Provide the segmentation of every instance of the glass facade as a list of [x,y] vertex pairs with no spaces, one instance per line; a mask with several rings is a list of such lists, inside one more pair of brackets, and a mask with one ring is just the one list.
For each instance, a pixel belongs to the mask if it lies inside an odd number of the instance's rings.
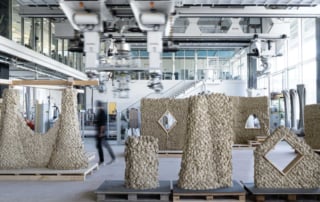
[[[12,0],[11,15],[10,22],[12,26],[9,26],[9,22],[6,24],[1,22],[0,29],[1,33],[1,27],[6,27],[6,29],[9,29],[5,34],[3,30],[2,35],[12,39],[14,41],[38,52],[54,59],[69,66],[80,70],[84,70],[84,65],[82,61],[82,53],[68,51],[68,45],[69,41],[66,39],[61,39],[55,38],[55,27],[54,23],[62,19],[48,18],[23,18],[19,16],[19,5],[17,0]],[[1,1],[0,9],[4,15],[6,8],[1,4],[9,5],[9,3],[5,1]],[[8,12],[11,9],[7,8]],[[9,33],[12,33],[10,38]]]
[[316,80],[316,47],[315,18],[306,18],[304,19],[290,19],[291,24],[290,29],[290,36],[283,44],[278,44],[277,48],[278,52],[282,52],[284,56],[273,58],[271,61],[271,72],[270,76],[258,77],[258,88],[263,89],[268,89],[268,92],[280,92],[284,89],[296,89],[298,84],[304,84],[306,88],[306,104],[312,104],[316,103]]

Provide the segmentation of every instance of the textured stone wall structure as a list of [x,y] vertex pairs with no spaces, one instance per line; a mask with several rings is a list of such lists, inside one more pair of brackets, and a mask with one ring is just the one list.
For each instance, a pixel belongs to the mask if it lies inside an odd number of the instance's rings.
[[219,94],[210,94],[212,95],[190,97],[188,121],[188,130],[187,130],[180,171],[178,185],[180,188],[196,190],[212,189],[222,187],[227,187],[232,186],[232,167],[231,163],[232,153],[232,144],[233,132],[230,124],[231,120],[231,104],[230,100],[227,96]]
[[[247,140],[254,140],[256,136],[262,135],[265,136],[269,135],[269,116],[268,97],[230,97],[232,101],[232,118],[233,116],[232,126],[234,133],[234,144],[247,144]],[[250,129],[245,129],[246,122],[250,114],[256,114],[259,120],[260,124],[260,129],[256,128]]]
[[320,149],[320,104],[315,104],[311,105],[306,105],[304,109],[304,128],[305,136],[304,138],[307,143],[314,149]]
[[[313,151],[304,141],[300,139],[288,129],[283,127],[280,127],[275,130],[273,134],[268,137],[254,152],[254,176],[255,186],[259,188],[320,188],[320,156]],[[298,161],[286,172],[281,172],[274,166],[264,157],[269,151],[273,149],[278,142],[283,139],[286,140],[296,151],[297,154],[301,154],[302,158]]]
[[4,98],[1,112],[0,129],[0,169],[38,168],[48,167],[58,169],[76,169],[88,167],[88,161],[85,155],[83,146],[81,142],[81,138],[77,120],[76,107],[76,92],[70,89],[64,90],[62,104],[62,108],[60,118],[52,128],[45,134],[34,133],[26,124],[18,109],[19,101],[19,96],[18,91],[11,89],[6,89],[3,96]]
[[[187,131],[187,120],[189,103],[189,99],[176,99],[163,98],[159,99],[143,99],[141,102],[141,134],[158,138],[159,142],[159,150],[182,150],[184,143],[184,137]],[[170,131],[168,135],[162,128],[159,124],[158,121],[167,110],[174,116],[177,121],[177,123],[174,128]]]
[[142,136],[138,137],[129,137],[126,142],[125,155],[126,166],[125,171],[125,185],[127,188],[138,189],[148,189],[155,188],[159,186],[158,175],[158,141],[156,138],[149,136]]
[[48,167],[55,169],[71,169],[87,167],[88,165],[88,160],[85,154],[84,147],[82,143],[78,118],[77,109],[76,97],[77,93],[75,90],[68,89],[63,91],[62,96],[61,108],[60,125],[57,138],[55,147],[52,154]]
[[[141,102],[141,134],[155,137],[159,139],[159,150],[182,150],[186,133],[187,133],[187,121],[189,105],[189,99],[175,99],[163,98],[161,99],[143,99]],[[256,97],[252,98],[242,97],[230,97],[232,101],[232,113],[230,123],[232,123],[234,134],[233,140],[235,144],[247,144],[247,140],[254,140],[256,136],[260,135],[269,136],[269,122],[268,97]],[[170,131],[168,135],[166,133],[161,127],[158,122],[160,118],[166,111],[167,110],[176,118],[177,122],[176,126]],[[246,129],[245,124],[250,114],[256,114],[260,122],[260,129]],[[209,103],[210,106],[212,103]]]

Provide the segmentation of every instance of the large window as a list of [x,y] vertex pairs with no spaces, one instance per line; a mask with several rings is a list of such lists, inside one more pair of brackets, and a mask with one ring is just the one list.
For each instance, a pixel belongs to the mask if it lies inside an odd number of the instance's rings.
[[298,84],[304,84],[306,88],[306,103],[311,104],[316,103],[316,54],[315,21],[314,17],[307,19],[290,19],[291,24],[290,28],[291,34],[287,41],[282,44],[278,44],[277,49],[283,52],[283,56],[277,58],[272,62],[272,66],[269,85],[265,85],[266,79],[264,78],[258,78],[258,88],[263,88],[266,86],[270,86],[270,92],[274,91],[279,92],[285,89],[296,89]]
[[12,0],[12,40],[20,44],[22,43],[21,26],[21,17],[19,15],[19,7],[20,7],[17,1],[16,0]]

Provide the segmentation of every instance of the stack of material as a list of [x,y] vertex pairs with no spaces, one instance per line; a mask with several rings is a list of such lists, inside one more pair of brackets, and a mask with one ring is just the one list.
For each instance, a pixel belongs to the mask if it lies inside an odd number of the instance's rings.
[[[254,152],[254,176],[255,186],[259,188],[320,188],[320,156],[313,151],[304,141],[300,139],[288,129],[283,127],[279,127],[281,128],[276,129],[273,134],[268,137]],[[265,156],[269,151],[273,149],[278,142],[283,139],[296,150],[296,153],[299,158],[300,159],[296,159],[285,168],[286,171],[279,171]]]
[[[81,141],[79,127],[77,127],[77,117],[75,99],[77,93],[70,89],[64,91],[62,104],[63,106],[61,118],[56,123],[46,134],[42,134],[34,133],[28,126],[19,112],[19,94],[17,90],[9,89],[5,89],[3,97],[4,97],[0,125],[0,169],[7,169],[32,168],[42,168],[47,167],[49,163],[51,168],[62,169],[77,169],[87,167],[88,161],[85,155]],[[57,157],[52,158],[53,150],[62,152],[64,154],[59,156],[59,161],[64,162],[64,164],[55,164],[55,158]],[[73,154],[73,158],[69,158],[71,153]],[[69,138],[62,138],[66,136]]]
[[312,104],[314,105],[309,105],[305,106],[304,111],[304,126],[305,136],[304,138],[307,143],[314,149],[320,149],[320,123],[319,125],[320,117],[320,104]]
[[156,188],[159,186],[158,175],[158,142],[156,138],[148,136],[142,136],[140,137],[129,137],[126,142],[125,155],[126,166],[125,173],[125,187],[133,189],[147,189]]
[[62,107],[60,119],[60,125],[56,142],[56,145],[52,154],[48,168],[59,169],[73,169],[84,168],[88,167],[88,160],[85,154],[84,147],[81,139],[80,130],[78,119],[76,98],[77,92],[71,89],[67,89],[63,91],[62,98]]
[[231,117],[231,104],[230,100],[227,96],[219,94],[212,94],[207,96],[196,96],[190,98],[188,124],[188,130],[186,136],[179,176],[178,186],[183,189],[202,190],[224,187],[228,187],[232,186],[232,167],[231,163],[232,153],[232,140],[233,136],[232,129],[230,125]]
[[[268,97],[230,97],[232,101],[232,118],[233,116],[232,126],[234,133],[234,140],[233,138],[235,144],[247,144],[247,140],[255,140],[255,136],[265,136],[269,135],[269,118],[268,101]],[[245,129],[245,127],[248,117],[253,114],[257,114],[256,115],[259,120],[260,124],[260,128]]]
[[[189,100],[187,99],[176,99],[162,98],[160,99],[143,99],[141,102],[141,134],[144,135],[156,137],[159,141],[159,150],[182,150],[184,143],[185,135],[187,131],[187,123]],[[168,135],[160,125],[158,121],[167,110],[171,113],[178,123],[170,131]]]

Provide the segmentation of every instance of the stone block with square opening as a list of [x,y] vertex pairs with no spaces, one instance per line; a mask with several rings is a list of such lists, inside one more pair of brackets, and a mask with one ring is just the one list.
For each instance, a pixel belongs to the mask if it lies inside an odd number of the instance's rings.
[[[184,143],[185,135],[187,131],[187,119],[188,115],[189,99],[168,99],[170,98],[153,99],[147,98],[149,99],[141,99],[141,136],[151,136],[157,138],[159,146],[159,150],[182,150]],[[173,117],[175,121],[171,123],[170,127],[162,124],[164,120],[163,118],[165,114],[170,114],[168,118]]]
[[283,127],[280,127],[273,132],[254,152],[254,176],[255,186],[258,188],[320,188],[320,158],[307,144],[288,129]]

